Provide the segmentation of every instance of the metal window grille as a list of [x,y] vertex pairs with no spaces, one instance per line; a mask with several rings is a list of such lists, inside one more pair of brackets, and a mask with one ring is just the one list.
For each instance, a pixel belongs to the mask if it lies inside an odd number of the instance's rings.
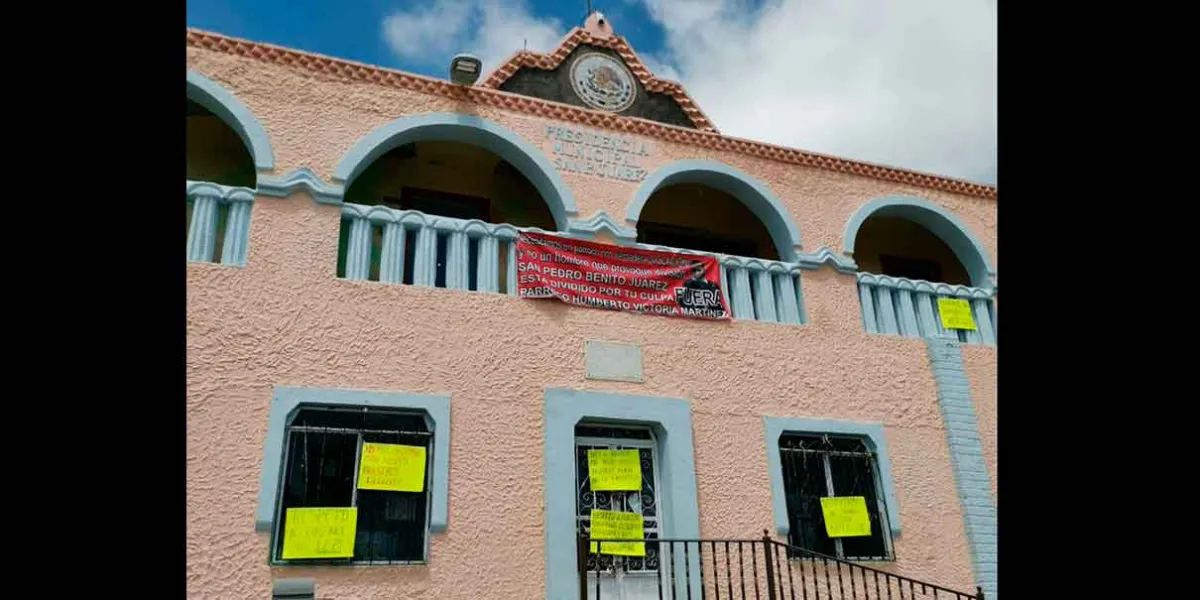
[[[790,529],[788,543],[793,546],[848,560],[894,560],[892,542],[884,508],[875,456],[861,438],[803,434],[784,434],[780,440],[781,464]],[[872,535],[863,537],[829,538],[826,532],[820,498],[830,496],[863,496],[866,500]]]
[[[432,437],[421,415],[364,408],[353,409],[301,408],[288,426],[284,460],[284,469],[273,551],[273,561],[278,564],[308,563],[397,564],[422,563],[426,560],[432,454]],[[357,524],[353,558],[340,560],[283,560],[282,555],[287,509],[302,507],[345,507],[358,506]],[[426,483],[422,492],[402,492],[357,489],[357,477],[363,442],[399,444],[426,447]]]
[[[653,435],[648,428],[581,424],[576,426],[577,520],[578,531],[587,537],[591,533],[591,510],[596,509],[638,513],[643,517],[645,540],[659,539],[661,518],[657,490],[658,484],[655,465],[657,458]],[[639,492],[595,491],[591,489],[587,453],[588,449],[638,449],[642,475],[642,488]],[[645,547],[646,557],[630,557],[589,553],[587,558],[588,570],[594,572],[614,573],[617,569],[627,573],[656,573],[660,568],[658,543],[646,542]]]

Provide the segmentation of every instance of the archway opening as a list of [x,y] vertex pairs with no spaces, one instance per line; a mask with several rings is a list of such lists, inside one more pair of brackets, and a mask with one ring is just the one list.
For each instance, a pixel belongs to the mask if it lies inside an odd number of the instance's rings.
[[969,271],[946,242],[922,225],[903,217],[874,214],[865,220],[858,231],[853,254],[860,270],[895,277],[968,286],[972,285]]
[[[381,155],[355,176],[346,190],[346,203],[369,206],[385,206],[393,209],[420,212],[427,215],[543,229],[549,231],[558,230],[553,213],[534,183],[514,165],[495,152],[469,143],[443,140],[419,140],[402,144]],[[370,263],[366,279],[378,281],[381,275],[384,228],[372,222],[370,234]],[[446,287],[449,235],[439,231],[436,241],[436,270],[435,287]],[[401,283],[414,284],[417,235],[406,235]],[[348,247],[352,220],[344,219],[341,225],[338,276],[345,278]],[[476,289],[479,244],[469,244],[469,289]],[[507,250],[507,242],[497,246],[501,282],[506,280],[507,261],[502,259]]]
[[663,186],[654,191],[643,206],[637,221],[637,241],[641,243],[739,256],[780,260],[780,254],[767,227],[747,206],[732,194],[701,183],[684,182]]
[[[186,107],[186,177],[188,181],[207,182],[233,187],[255,188],[257,175],[254,159],[242,139],[230,125],[206,108],[189,98]],[[216,205],[211,218],[215,220],[215,226],[210,220],[208,227],[214,227],[211,261],[228,262],[223,255],[232,204],[223,201]],[[188,195],[186,209],[186,232],[191,235],[196,199]]]
[[256,184],[256,169],[251,153],[235,130],[219,117],[193,100],[187,99],[186,155],[188,180],[211,182],[229,186],[254,188]]

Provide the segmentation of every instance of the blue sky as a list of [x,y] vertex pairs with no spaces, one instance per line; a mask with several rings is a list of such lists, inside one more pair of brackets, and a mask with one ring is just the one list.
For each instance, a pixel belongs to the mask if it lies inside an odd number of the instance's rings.
[[[723,134],[817,152],[992,184],[996,183],[996,0],[600,0],[593,2],[656,75],[681,82]],[[485,72],[523,46],[546,52],[586,16],[586,0],[357,0],[190,0],[187,4],[187,25],[229,35],[444,78],[452,55],[466,50],[484,58]]]
[[[188,0],[186,25],[255,41],[266,42],[327,55],[444,78],[451,54],[440,64],[399,55],[391,50],[380,28],[385,18],[400,10],[428,5],[428,2],[403,2],[392,0],[359,0],[352,2],[333,0]],[[625,0],[609,1],[593,1],[593,7],[621,25],[620,33],[640,52],[657,53],[662,51],[663,29],[651,20],[644,4]],[[525,3],[531,14],[542,20],[552,20],[562,24],[562,36],[573,26],[582,24],[587,12],[585,0],[538,0]]]

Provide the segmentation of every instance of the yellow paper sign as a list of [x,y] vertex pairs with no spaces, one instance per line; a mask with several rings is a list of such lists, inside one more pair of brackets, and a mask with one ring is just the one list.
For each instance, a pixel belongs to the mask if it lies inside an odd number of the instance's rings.
[[423,491],[425,480],[426,448],[422,447],[379,443],[363,443],[357,488],[367,490],[399,491],[416,492]]
[[852,497],[820,497],[827,535],[832,538],[871,536],[870,520],[867,511],[865,498],[861,496]]
[[[642,515],[624,512],[593,509],[591,513],[591,528],[590,535],[591,539],[610,540],[617,540],[644,539],[644,524]],[[598,545],[600,554],[645,557],[645,542],[591,542],[591,551],[596,554]]]
[[975,331],[977,328],[971,310],[969,302],[964,299],[938,297],[937,302],[942,325],[946,329],[955,329]]
[[640,491],[642,487],[641,471],[639,453],[637,449],[617,450],[589,449],[587,453],[588,459],[588,472],[592,491]]
[[353,556],[357,519],[357,507],[322,508],[312,507],[287,509],[282,554],[283,560],[300,559],[349,558]]

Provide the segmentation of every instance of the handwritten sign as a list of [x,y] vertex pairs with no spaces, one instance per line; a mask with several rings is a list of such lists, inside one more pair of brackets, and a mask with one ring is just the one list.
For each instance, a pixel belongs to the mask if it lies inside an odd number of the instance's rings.
[[642,487],[641,471],[639,453],[637,449],[617,450],[589,449],[587,454],[588,458],[588,472],[592,491],[640,491]]
[[587,174],[620,181],[641,182],[649,173],[642,165],[642,159],[650,155],[648,142],[630,136],[612,135],[558,126],[546,126],[546,139],[552,142],[551,151],[555,168],[563,171]]
[[317,507],[287,508],[282,555],[283,560],[301,559],[349,558],[353,556],[357,519],[357,507],[321,508]]
[[418,492],[423,491],[425,480],[426,448],[422,447],[379,443],[363,443],[358,480],[358,489],[371,490]]
[[[610,540],[644,539],[644,522],[641,514],[594,509],[591,512],[590,533],[591,539]],[[600,544],[591,541],[590,548],[591,552],[596,553],[614,555],[645,557],[645,542],[604,542]]]
[[946,329],[957,329],[975,331],[976,327],[968,300],[952,298],[944,298],[938,297],[937,302],[942,325]]
[[832,538],[871,536],[870,521],[866,506],[865,498],[861,496],[851,497],[820,497],[827,535]]

